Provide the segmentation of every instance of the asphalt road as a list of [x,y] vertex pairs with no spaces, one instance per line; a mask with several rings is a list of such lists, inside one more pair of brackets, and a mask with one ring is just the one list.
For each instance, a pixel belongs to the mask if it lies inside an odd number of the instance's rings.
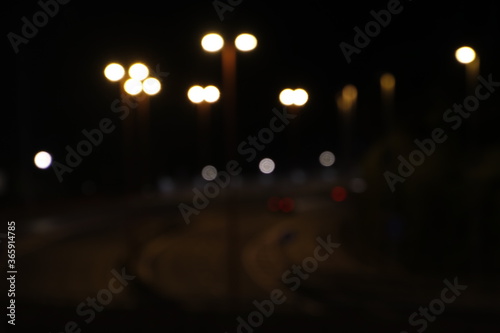
[[[284,193],[280,186],[258,185],[251,189],[233,188],[224,191],[186,225],[177,207],[180,202],[189,202],[190,188],[178,194],[136,196],[75,202],[61,207],[57,215],[43,214],[36,211],[19,215],[20,219],[27,217],[18,237],[17,327],[60,332],[71,322],[84,332],[137,332],[156,331],[160,328],[181,332],[208,331],[237,332],[238,316],[245,319],[257,309],[255,303],[271,299],[273,291],[280,290],[285,301],[273,307],[273,313],[254,329],[258,332],[295,329],[314,332],[350,331],[415,331],[419,326],[410,326],[408,319],[410,315],[440,296],[444,279],[453,280],[453,276],[419,276],[406,271],[394,261],[369,263],[354,255],[348,239],[342,239],[342,229],[354,208],[349,201],[336,203],[328,196],[332,183],[321,183],[291,187]],[[468,288],[433,321],[428,323],[428,332],[473,332],[494,331],[500,309],[498,305],[498,287],[485,288],[465,280],[458,280]],[[309,261],[307,279],[293,270],[294,265],[301,265],[304,274],[305,258],[315,258],[319,237],[325,241],[329,238],[340,245],[322,261],[316,260],[316,266]],[[271,212],[267,209],[267,198],[286,194],[295,199],[295,208],[291,213]],[[233,275],[228,275],[228,222],[237,224],[238,241],[236,249],[230,242],[229,254],[237,254],[237,265],[229,268]],[[100,302],[93,309],[92,298]],[[323,247],[322,257],[328,253]]]

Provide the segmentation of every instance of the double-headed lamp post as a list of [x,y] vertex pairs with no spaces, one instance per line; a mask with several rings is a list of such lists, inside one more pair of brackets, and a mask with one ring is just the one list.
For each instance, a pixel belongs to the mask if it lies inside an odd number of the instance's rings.
[[[142,63],[135,63],[130,66],[127,73],[122,65],[117,63],[111,63],[105,67],[104,72],[105,77],[110,81],[115,82],[119,82],[121,95],[127,94],[134,99],[135,105],[127,101],[127,108],[130,106],[138,112],[131,112],[122,119],[123,125],[125,175],[127,182],[133,190],[135,186],[130,185],[135,180],[142,179],[142,185],[148,185],[150,174],[150,164],[149,129],[150,125],[149,114],[149,97],[158,94],[162,88],[159,80],[153,77],[149,77],[150,72],[148,67]],[[142,168],[138,168],[135,164],[142,160]],[[122,103],[126,103],[122,97],[121,99]],[[138,146],[135,142],[139,142]]]
[[202,47],[206,52],[213,53],[221,51],[222,69],[222,88],[224,108],[227,136],[227,143],[226,152],[229,159],[234,153],[234,146],[236,138],[236,85],[237,51],[246,52],[254,50],[257,46],[257,40],[255,36],[247,33],[240,34],[235,38],[234,43],[226,43],[221,35],[214,33],[209,33],[202,38],[201,43]]
[[128,77],[125,76],[125,70],[123,66],[117,63],[111,63],[105,67],[104,72],[105,77],[110,81],[115,82],[119,82],[124,91],[131,96],[136,96],[143,92],[144,92],[146,96],[156,95],[161,89],[161,84],[159,80],[153,77],[149,77],[149,68],[145,65],[141,63],[136,63],[130,66],[128,73]]
[[309,98],[308,93],[304,89],[300,88],[294,89],[287,88],[282,90],[279,96],[280,103],[290,108],[290,112],[296,112],[298,109],[306,104]]
[[199,135],[198,139],[200,152],[199,151],[200,165],[203,165],[210,154],[209,136],[210,114],[211,104],[217,102],[220,97],[220,92],[218,88],[212,85],[204,87],[196,85],[189,88],[187,95],[189,100],[196,105],[198,119]]
[[[235,155],[236,149],[236,128],[237,124],[236,113],[236,76],[237,50],[244,52],[248,52],[254,50],[257,45],[257,41],[256,37],[248,33],[244,33],[237,36],[233,43],[225,43],[223,37],[215,33],[209,33],[202,38],[201,43],[203,49],[208,52],[212,53],[221,51],[222,69],[222,83],[223,105],[225,116],[226,144],[226,157],[228,161]],[[227,197],[227,242],[228,288],[229,304],[230,308],[234,309],[238,308],[240,251],[239,237],[237,204],[235,196],[238,194],[234,193]]]
[[[279,100],[281,104],[287,107],[289,112],[295,114],[299,114],[300,108],[306,104],[309,98],[309,96],[305,89],[299,88],[295,89],[287,88],[281,91],[279,95]],[[289,153],[294,163],[297,163],[298,157],[295,151],[297,147],[299,147],[298,129],[297,127],[299,123],[295,122],[290,125],[289,138]]]

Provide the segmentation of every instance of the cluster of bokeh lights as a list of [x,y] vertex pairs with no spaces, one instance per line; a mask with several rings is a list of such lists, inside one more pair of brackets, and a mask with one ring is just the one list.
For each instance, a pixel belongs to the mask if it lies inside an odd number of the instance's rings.
[[[131,65],[127,71],[118,63],[111,63],[104,68],[104,75],[110,82],[119,82],[123,85],[123,89],[130,95],[134,96],[143,92],[148,95],[156,95],[161,91],[162,86],[159,80],[150,76],[150,69],[144,64],[139,62]],[[219,100],[221,95],[219,89],[212,85],[204,87],[197,85],[190,88],[188,92],[188,97],[190,101],[197,104],[202,102],[213,103]],[[282,104],[288,106],[303,106],[309,101],[309,94],[302,88],[292,89],[286,88],[279,94],[279,99]],[[339,111],[349,111],[355,106],[358,96],[357,88],[353,84],[348,84],[342,89],[341,93],[337,98]],[[225,41],[219,34],[211,33],[204,36],[201,42],[203,49],[208,52],[218,52],[224,48]],[[468,46],[462,46],[455,51],[455,57],[458,62],[467,65],[479,64],[479,58],[474,49]],[[295,207],[294,199],[288,198],[270,197],[267,203],[270,211],[281,211],[287,213],[293,211]],[[237,36],[233,44],[239,51],[246,52],[254,50],[258,43],[256,37],[246,32]],[[52,165],[53,159],[50,153],[46,151],[38,151],[32,160],[38,169],[47,169]],[[349,194],[346,187],[338,185],[333,187],[330,192],[331,199],[336,202],[345,202]],[[350,193],[364,193],[368,187],[366,181],[361,178],[352,178],[349,183]],[[393,91],[396,83],[394,75],[385,72],[380,78],[380,87],[386,91]],[[323,151],[319,157],[319,163],[324,167],[332,167],[336,161],[335,155],[330,151]],[[259,171],[264,174],[270,174],[274,172],[276,166],[274,161],[269,158],[263,158],[259,164]],[[207,181],[214,181],[218,175],[217,169],[211,165],[206,165],[201,172],[202,178]],[[172,181],[167,179],[162,182],[164,191],[169,191],[173,188]],[[306,177],[302,174],[296,174],[296,179],[300,180]]]
[[[129,67],[128,73],[129,77],[123,84],[124,90],[129,94],[133,96],[137,95],[142,92],[142,91],[148,95],[156,95],[161,89],[161,84],[159,80],[153,77],[148,77],[150,72],[147,66],[141,63],[136,63]],[[105,67],[104,74],[109,81],[115,82],[123,80],[125,76],[125,70],[122,65],[116,63],[112,63]]]

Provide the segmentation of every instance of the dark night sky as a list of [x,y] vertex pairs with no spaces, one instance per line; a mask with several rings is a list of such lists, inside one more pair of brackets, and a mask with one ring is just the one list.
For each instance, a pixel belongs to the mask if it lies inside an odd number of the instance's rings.
[[[300,86],[309,91],[310,99],[301,117],[299,157],[305,167],[316,162],[319,151],[338,149],[338,122],[334,96],[346,83],[356,84],[360,95],[356,138],[361,151],[384,134],[380,114],[378,78],[383,71],[393,71],[397,80],[398,118],[416,125],[430,112],[441,113],[454,102],[463,100],[464,68],[454,60],[454,50],[463,44],[472,45],[481,55],[482,74],[498,72],[499,47],[498,4],[493,1],[455,1],[446,6],[422,1],[401,1],[404,8],[359,55],[353,55],[352,64],[347,64],[338,45],[343,41],[352,43],[355,25],[362,27],[371,20],[370,11],[386,8],[387,1],[345,3],[268,1],[245,0],[220,21],[210,1],[171,1],[164,6],[152,1],[129,2],[109,1],[94,3],[74,0],[59,8],[58,13],[15,55],[6,36],[4,42],[8,71],[15,82],[7,83],[12,90],[5,97],[14,104],[8,110],[2,133],[2,169],[15,184],[28,173],[33,181],[41,177],[44,186],[62,187],[51,172],[35,170],[31,161],[34,153],[40,149],[52,152],[56,160],[63,160],[65,145],[74,145],[82,138],[81,129],[95,128],[101,118],[109,117],[118,123],[116,115],[111,112],[110,105],[118,96],[118,85],[107,82],[102,73],[104,67],[110,60],[126,64],[141,60],[153,67],[158,63],[162,71],[171,73],[163,83],[163,91],[150,101],[155,175],[176,175],[181,170],[196,172],[196,112],[186,97],[187,88],[196,83],[221,85],[220,55],[202,52],[199,41],[206,31],[218,31],[229,38],[244,30],[256,34],[260,44],[256,51],[238,56],[238,142],[267,125],[274,107],[279,107],[278,95],[282,88]],[[120,168],[121,135],[114,131],[81,165],[63,189],[70,189],[86,179],[100,179],[110,187],[120,181],[115,171]],[[40,8],[34,0],[5,4],[4,37],[10,31],[20,33],[23,15],[29,18]],[[213,106],[213,144],[217,165],[224,165],[222,105]],[[286,164],[286,138],[280,137],[271,144],[265,152]]]

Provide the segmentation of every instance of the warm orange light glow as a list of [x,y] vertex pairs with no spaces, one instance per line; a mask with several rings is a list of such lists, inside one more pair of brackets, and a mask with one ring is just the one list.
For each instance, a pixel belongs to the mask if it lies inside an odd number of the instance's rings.
[[383,90],[387,91],[391,91],[394,90],[395,84],[395,78],[392,74],[388,73],[386,73],[382,75],[380,79],[380,84]]
[[357,89],[354,85],[350,84],[344,87],[342,91],[342,98],[348,103],[353,103],[356,101],[357,97],[358,94]]
[[349,112],[350,108],[350,103],[347,103],[340,93],[336,98],[337,107],[342,113],[346,113]]

